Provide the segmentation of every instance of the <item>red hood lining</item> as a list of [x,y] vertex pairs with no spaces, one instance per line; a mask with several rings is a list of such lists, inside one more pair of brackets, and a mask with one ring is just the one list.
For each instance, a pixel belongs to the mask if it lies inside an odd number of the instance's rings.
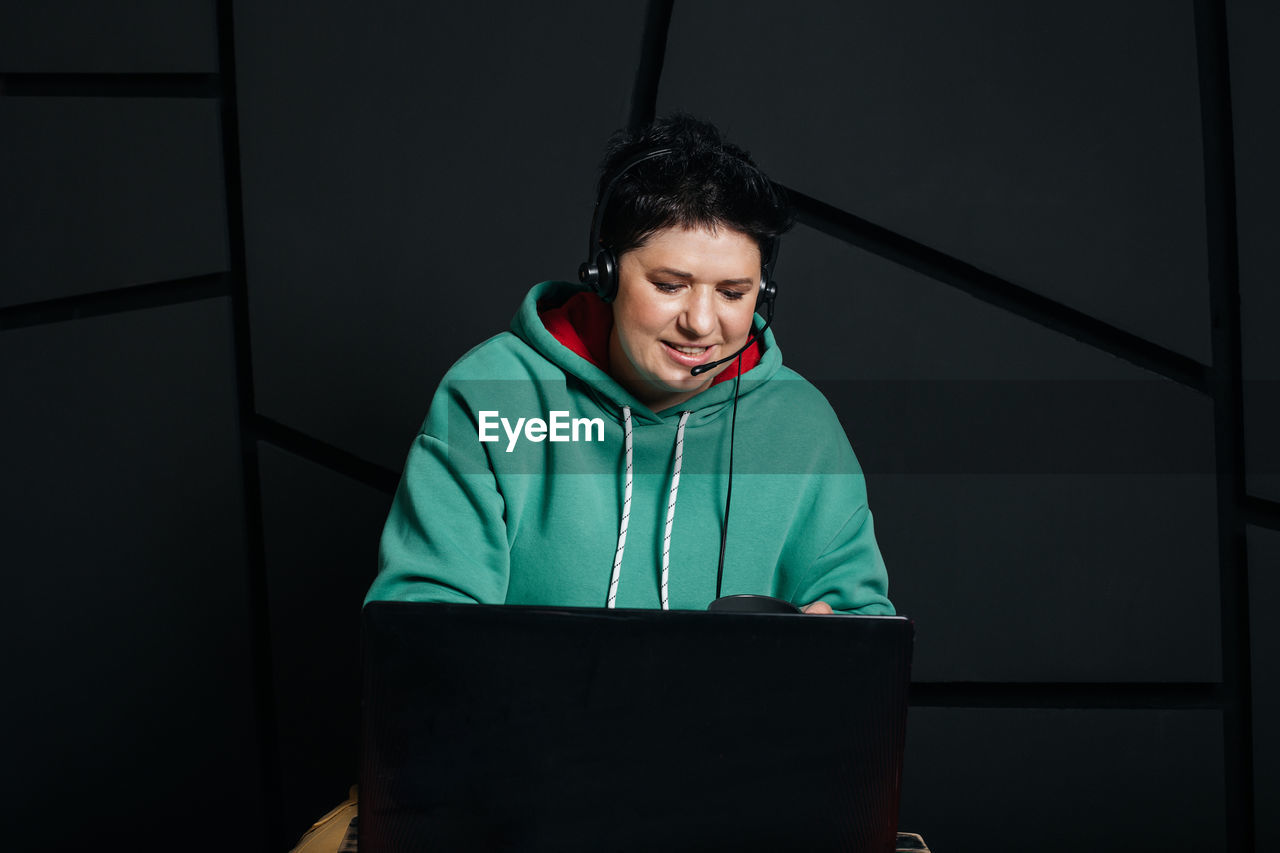
[[[594,294],[585,291],[576,293],[558,306],[538,305],[538,314],[545,327],[558,342],[605,372],[609,374],[609,340],[613,324],[611,307]],[[741,355],[741,369],[744,374],[760,363],[760,342],[758,341]],[[736,363],[731,363],[712,380],[713,385],[735,377],[738,367]]]

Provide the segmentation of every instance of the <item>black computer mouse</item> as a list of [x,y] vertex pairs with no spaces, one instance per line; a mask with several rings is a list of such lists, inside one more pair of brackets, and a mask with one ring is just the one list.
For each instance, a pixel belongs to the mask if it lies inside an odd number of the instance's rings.
[[785,600],[771,596],[756,594],[735,594],[721,597],[712,601],[708,607],[708,611],[721,612],[748,613],[802,613],[800,609],[793,604]]

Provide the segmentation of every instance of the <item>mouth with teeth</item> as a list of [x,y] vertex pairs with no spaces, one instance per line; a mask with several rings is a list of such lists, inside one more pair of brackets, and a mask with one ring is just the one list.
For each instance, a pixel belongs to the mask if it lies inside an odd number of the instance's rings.
[[678,363],[692,367],[704,362],[715,345],[708,345],[698,346],[662,341],[669,356]]

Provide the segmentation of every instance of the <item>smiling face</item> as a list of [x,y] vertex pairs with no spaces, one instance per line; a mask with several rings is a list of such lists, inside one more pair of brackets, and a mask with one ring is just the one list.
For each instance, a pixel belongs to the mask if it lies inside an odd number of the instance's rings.
[[755,239],[724,226],[717,230],[669,228],[654,234],[641,246],[622,254],[619,260],[619,287],[612,306],[614,323],[610,338],[610,372],[614,379],[655,412],[670,408],[706,389],[721,371],[732,368],[732,361],[694,377],[690,368],[729,356],[747,343],[761,277],[761,255]]

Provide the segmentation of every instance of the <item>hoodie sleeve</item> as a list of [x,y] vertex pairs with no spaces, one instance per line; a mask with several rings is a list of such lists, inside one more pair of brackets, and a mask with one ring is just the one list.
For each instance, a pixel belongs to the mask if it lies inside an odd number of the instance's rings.
[[803,605],[822,600],[838,612],[868,615],[892,615],[896,612],[888,596],[888,574],[876,537],[868,498],[866,477],[836,413],[816,389],[806,383],[795,391],[812,389],[810,395],[797,397],[791,404],[792,425],[803,430],[786,443],[793,448],[792,470],[809,472],[802,508],[788,559],[797,579],[793,601]]
[[377,575],[365,600],[389,600],[495,604],[505,602],[509,577],[510,554],[504,515],[505,505],[478,441],[448,441],[450,424],[458,431],[474,421],[458,396],[450,392],[447,378],[436,394],[422,432],[414,440],[380,540]]
[[805,604],[820,600],[824,601],[836,611],[866,615],[895,615],[895,610],[888,597],[888,581],[886,568],[874,534],[873,518],[865,499],[865,489],[858,488],[862,498],[859,503],[855,496],[844,496],[844,500],[853,499],[855,508],[812,566],[807,580],[801,588],[796,600]]

